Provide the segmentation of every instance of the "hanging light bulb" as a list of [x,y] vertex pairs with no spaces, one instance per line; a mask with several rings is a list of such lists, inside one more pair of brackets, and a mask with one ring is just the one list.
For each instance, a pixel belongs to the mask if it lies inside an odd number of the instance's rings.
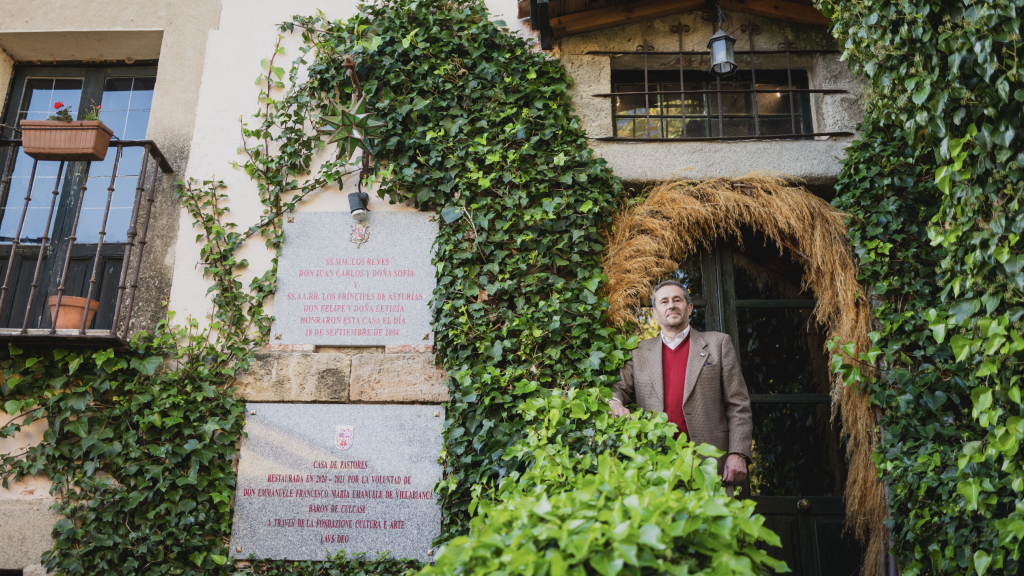
[[727,21],[721,7],[720,0],[716,2],[719,29],[709,40],[707,46],[710,51],[710,67],[709,71],[713,76],[724,77],[734,74],[737,68],[734,51],[735,39],[723,30],[723,22]]

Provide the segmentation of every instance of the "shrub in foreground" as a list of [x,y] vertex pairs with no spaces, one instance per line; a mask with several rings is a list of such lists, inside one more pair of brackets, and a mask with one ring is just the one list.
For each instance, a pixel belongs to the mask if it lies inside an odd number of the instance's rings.
[[[525,419],[534,424],[504,458],[533,458],[526,473],[507,476],[495,490],[477,489],[470,509],[476,511],[467,536],[457,537],[441,550],[435,565],[424,568],[422,575],[488,574],[495,575],[673,574],[756,574],[768,568],[787,572],[787,567],[756,546],[761,543],[779,546],[779,537],[763,526],[764,518],[753,513],[755,503],[727,497],[711,457],[720,455],[713,447],[673,438],[675,428],[668,425],[664,414],[636,413],[629,420],[612,418],[606,413],[608,390],[574,390],[528,401],[520,409]],[[593,447],[607,448],[598,454]]]

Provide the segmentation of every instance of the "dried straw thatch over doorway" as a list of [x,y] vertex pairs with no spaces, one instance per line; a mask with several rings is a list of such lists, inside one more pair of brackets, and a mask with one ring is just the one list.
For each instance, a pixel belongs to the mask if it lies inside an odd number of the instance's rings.
[[[846,234],[844,215],[810,192],[775,176],[752,175],[735,180],[723,178],[701,181],[672,181],[656,186],[643,203],[628,208],[617,217],[604,261],[611,321],[620,326],[638,321],[635,313],[649,302],[651,286],[679,268],[681,262],[702,248],[711,248],[718,239],[740,242],[743,229],[754,229],[803,265],[803,288],[812,290],[816,298],[813,318],[825,328],[828,338],[844,343],[853,341],[857,353],[868,350],[871,319],[870,302],[857,280],[857,270]],[[831,388],[834,406],[841,414],[844,434],[848,436],[849,475],[845,492],[847,521],[860,539],[868,543],[863,573],[869,576],[879,573],[887,544],[883,490],[871,457],[877,441],[875,415],[864,395],[834,376]]]

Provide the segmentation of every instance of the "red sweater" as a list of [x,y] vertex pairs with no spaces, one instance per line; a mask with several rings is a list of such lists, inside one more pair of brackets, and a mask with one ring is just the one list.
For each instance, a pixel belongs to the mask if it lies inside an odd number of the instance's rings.
[[674,349],[663,343],[662,360],[665,407],[665,411],[668,417],[668,421],[676,424],[680,432],[688,434],[683,407],[686,374],[690,344],[689,336]]

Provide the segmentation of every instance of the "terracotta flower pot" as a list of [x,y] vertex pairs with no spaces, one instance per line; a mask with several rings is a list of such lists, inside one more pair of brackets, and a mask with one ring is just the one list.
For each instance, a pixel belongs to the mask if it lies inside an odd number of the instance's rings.
[[[59,317],[55,318],[56,329],[81,329],[83,314],[86,310],[86,303],[88,302],[88,314],[85,326],[88,328],[92,322],[99,305],[98,301],[92,300],[87,301],[84,297],[62,296],[60,303]],[[54,316],[56,311],[58,296],[52,296],[47,299],[51,314],[51,320],[54,320]]]
[[27,155],[38,160],[81,161],[102,161],[105,157],[113,131],[100,121],[40,121],[22,120],[21,124],[22,144]]

